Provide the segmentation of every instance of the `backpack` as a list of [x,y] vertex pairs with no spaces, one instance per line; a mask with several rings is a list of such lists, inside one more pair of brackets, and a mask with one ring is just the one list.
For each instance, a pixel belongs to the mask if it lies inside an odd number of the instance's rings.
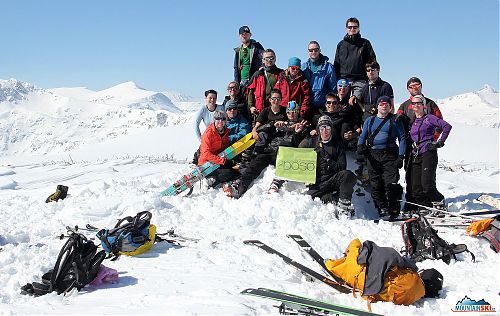
[[72,232],[67,241],[60,251],[54,267],[42,276],[42,283],[35,282],[24,285],[21,289],[21,294],[39,296],[55,291],[59,294],[66,293],[75,288],[79,291],[86,285],[95,279],[99,271],[102,262],[107,254],[102,250],[96,253],[97,247],[94,243],[81,234]]
[[113,229],[102,229],[96,233],[97,238],[101,241],[101,245],[105,252],[116,258],[120,255],[124,255],[135,256],[143,253],[149,250],[155,242],[156,236],[156,226],[149,223],[152,217],[151,213],[147,211],[137,213],[134,217],[129,216],[119,220]]
[[470,235],[478,236],[482,237],[486,239],[490,242],[490,248],[498,254],[500,251],[500,215],[495,216],[497,217],[482,220],[474,222],[468,226],[466,232]]
[[440,259],[449,264],[452,258],[456,260],[456,254],[464,252],[469,252],[471,255],[473,263],[475,261],[475,257],[473,253],[468,250],[466,244],[450,244],[437,235],[437,231],[432,227],[424,216],[418,216],[407,220],[401,225],[402,235],[404,243],[404,250],[400,251],[407,257],[413,259],[418,262],[428,259]]
[[[370,302],[383,301],[393,302],[394,304],[411,305],[425,295],[425,290],[424,285],[418,273],[410,268],[395,266],[394,264],[385,275],[383,279],[383,287],[381,291],[374,295],[362,296]],[[345,256],[339,259],[333,260],[328,260],[324,263],[330,271],[343,280],[353,288],[353,291],[360,291],[362,295],[365,288],[365,281],[368,268],[365,264],[358,264],[358,256],[362,245],[359,239],[353,239],[345,252]]]

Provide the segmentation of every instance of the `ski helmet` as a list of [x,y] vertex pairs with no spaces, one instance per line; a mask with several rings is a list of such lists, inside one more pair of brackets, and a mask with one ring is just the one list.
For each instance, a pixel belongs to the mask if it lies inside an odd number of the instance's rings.
[[318,119],[317,128],[319,131],[320,126],[325,126],[323,125],[330,126],[333,130],[333,122],[331,118],[327,115],[323,115]]
[[227,115],[224,111],[220,110],[216,110],[213,115],[214,121],[217,120],[222,120],[226,121],[227,119]]

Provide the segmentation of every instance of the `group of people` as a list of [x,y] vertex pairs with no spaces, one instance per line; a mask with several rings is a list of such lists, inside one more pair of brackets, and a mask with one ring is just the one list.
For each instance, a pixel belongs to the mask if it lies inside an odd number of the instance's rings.
[[[209,186],[222,185],[227,196],[240,198],[266,167],[275,164],[279,146],[310,148],[317,152],[316,183],[309,185],[308,194],[326,203],[334,203],[351,215],[353,211],[351,200],[356,182],[366,167],[373,200],[381,216],[398,217],[404,190],[399,183],[399,169],[405,168],[406,192],[404,209],[409,212],[418,210],[415,204],[446,209],[444,196],[436,189],[437,149],[443,146],[452,127],[444,121],[436,103],[422,94],[422,81],[415,76],[408,80],[407,87],[410,97],[395,111],[392,85],[380,78],[380,67],[370,41],[361,37],[359,19],[349,18],[346,22],[346,36],[338,43],[333,64],[322,53],[318,41],[310,41],[307,48],[309,59],[304,63],[297,57],[290,57],[285,71],[277,66],[275,52],[254,40],[248,26],[239,27],[241,45],[234,49],[234,80],[227,85],[228,94],[221,105],[217,105],[217,92],[211,89],[205,92],[206,105],[198,111],[195,121],[195,131],[201,143],[199,151],[194,160],[199,166],[208,161],[221,165],[207,180]],[[230,160],[217,155],[221,151],[249,132],[256,141],[255,146],[240,160]],[[359,165],[355,172],[347,170],[346,155],[348,151],[353,152]],[[276,178],[270,184],[270,192],[278,192],[284,181]],[[207,126],[202,136],[199,127],[201,120]]]

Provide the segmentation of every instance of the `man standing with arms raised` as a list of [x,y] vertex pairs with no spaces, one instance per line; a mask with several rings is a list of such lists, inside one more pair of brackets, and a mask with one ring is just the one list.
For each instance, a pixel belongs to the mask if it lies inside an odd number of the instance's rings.
[[351,84],[351,89],[354,95],[359,99],[361,90],[367,82],[367,78],[365,70],[365,66],[368,61],[376,60],[376,55],[369,40],[362,38],[359,32],[359,20],[353,17],[346,20],[346,31],[347,33],[342,40],[338,43],[334,62],[334,66],[337,73],[337,78],[348,79]]

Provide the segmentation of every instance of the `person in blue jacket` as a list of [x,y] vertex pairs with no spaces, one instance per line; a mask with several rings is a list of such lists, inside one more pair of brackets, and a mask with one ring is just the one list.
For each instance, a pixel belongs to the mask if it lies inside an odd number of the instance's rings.
[[301,65],[301,68],[305,77],[309,83],[311,91],[311,97],[308,116],[311,120],[314,115],[320,114],[320,110],[324,111],[325,109],[326,94],[332,92],[336,93],[337,80],[335,70],[333,66],[329,61],[329,58],[321,53],[320,44],[316,41],[311,41],[308,46],[309,59]]
[[246,118],[238,113],[238,103],[234,100],[228,100],[225,105],[225,109],[228,119],[226,126],[230,129],[229,136],[229,140],[230,144],[232,144],[247,134],[251,131],[251,127]]
[[[364,121],[362,132],[358,139],[357,153],[364,156],[367,161],[368,174],[370,185],[372,189],[372,197],[381,217],[388,215],[393,218],[398,216],[400,212],[400,201],[402,197],[403,190],[399,182],[399,170],[403,165],[406,143],[404,128],[400,120],[395,120],[396,116],[391,113],[391,99],[387,96],[380,96],[377,101],[377,114],[372,116]],[[396,142],[396,138],[399,142],[399,148]]]

